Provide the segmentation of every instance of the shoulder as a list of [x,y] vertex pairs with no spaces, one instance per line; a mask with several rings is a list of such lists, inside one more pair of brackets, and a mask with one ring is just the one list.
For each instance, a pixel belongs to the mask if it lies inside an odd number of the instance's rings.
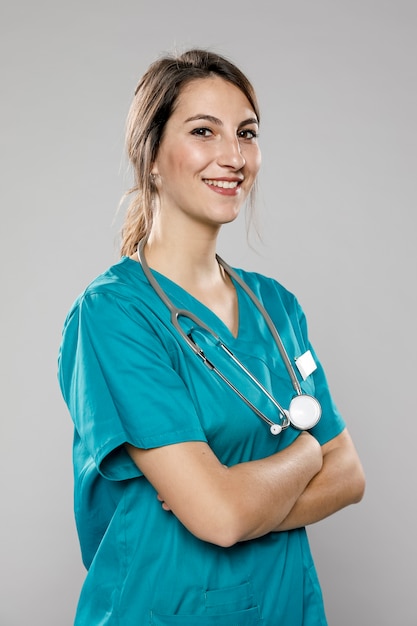
[[117,363],[134,361],[144,354],[157,354],[159,358],[170,362],[176,351],[176,344],[169,331],[169,312],[165,311],[163,305],[152,292],[152,287],[147,283],[140,264],[124,256],[121,261],[111,266],[89,283],[82,293],[76,299],[65,318],[62,330],[59,353],[59,366],[62,371],[70,371],[77,359],[85,364],[93,359],[103,362],[113,359]]
[[128,312],[132,308],[137,311],[141,309],[146,297],[147,285],[140,264],[127,257],[122,257],[117,263],[113,264],[91,281],[75,300],[68,313],[66,320],[66,324],[76,315],[88,316],[92,312],[99,317],[114,308]]
[[113,295],[119,297],[137,297],[140,293],[140,286],[143,281],[143,274],[140,264],[127,257],[123,257],[117,262],[109,267],[88,284],[78,298],[76,302],[94,295]]
[[65,318],[62,333],[62,345],[73,347],[83,340],[104,345],[110,344],[130,346],[136,349],[138,345],[154,346],[155,350],[163,349],[169,355],[176,354],[178,341],[170,320],[170,312],[148,281],[143,271],[141,264],[128,257],[122,257],[120,261],[111,266],[89,283],[82,293],[77,297]]
[[234,270],[257,296],[266,307],[268,304],[276,306],[280,303],[287,311],[299,309],[299,304],[297,299],[293,292],[288,289],[284,285],[274,278],[260,273],[248,271],[240,268],[233,268]]
[[145,277],[140,264],[124,256],[119,262],[111,266],[89,283],[82,293],[77,297],[66,315],[62,330],[61,349],[71,353],[80,345],[95,345],[106,346],[109,351],[111,347],[121,346],[138,349],[138,345],[153,344],[159,349],[163,344],[165,352],[171,353],[175,346],[169,332],[169,313],[154,292]]

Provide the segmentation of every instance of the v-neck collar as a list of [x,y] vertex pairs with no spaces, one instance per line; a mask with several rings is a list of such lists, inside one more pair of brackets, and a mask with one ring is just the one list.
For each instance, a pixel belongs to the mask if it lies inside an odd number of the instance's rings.
[[[242,313],[244,306],[243,290],[234,278],[230,276],[236,292],[238,315],[237,334],[235,335],[217,314],[207,306],[200,300],[187,291],[177,283],[158,271],[150,268],[150,270],[161,287],[166,293],[175,306],[189,311],[198,317],[227,343],[232,343],[241,339],[243,331],[243,315]],[[145,283],[150,284],[145,274],[141,263],[127,256],[123,256],[120,262],[125,262],[133,269],[137,268],[135,271]]]
[[[176,306],[190,311],[204,322],[218,334],[221,338],[226,339],[230,343],[239,339],[241,335],[242,325],[242,299],[241,288],[231,276],[230,278],[236,291],[238,320],[237,327],[237,333],[235,336],[230,329],[217,314],[200,300],[191,294],[177,283],[154,269],[150,269],[155,278]],[[139,264],[141,268],[143,273],[142,266]]]

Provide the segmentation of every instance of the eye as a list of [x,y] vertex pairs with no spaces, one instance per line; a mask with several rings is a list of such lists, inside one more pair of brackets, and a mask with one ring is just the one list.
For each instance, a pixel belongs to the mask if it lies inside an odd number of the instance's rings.
[[238,137],[242,139],[249,140],[255,139],[258,137],[258,133],[255,130],[251,129],[243,129],[238,132]]
[[193,135],[203,137],[208,137],[212,135],[212,131],[209,128],[203,127],[199,128],[197,128],[192,130],[191,133]]

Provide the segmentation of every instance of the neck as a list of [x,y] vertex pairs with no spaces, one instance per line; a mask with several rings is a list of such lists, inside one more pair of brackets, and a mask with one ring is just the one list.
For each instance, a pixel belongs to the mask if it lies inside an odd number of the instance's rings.
[[218,230],[208,232],[207,229],[196,230],[191,236],[189,232],[177,232],[154,225],[144,250],[149,266],[187,289],[193,286],[209,286],[215,283],[223,276],[216,259],[216,251]]
[[154,226],[143,251],[146,261],[149,266],[173,281],[215,313],[229,329],[233,335],[237,336],[239,319],[237,294],[232,281],[223,268],[219,264],[216,258],[216,246],[219,229],[203,229],[195,228],[179,230],[170,229],[166,232]]

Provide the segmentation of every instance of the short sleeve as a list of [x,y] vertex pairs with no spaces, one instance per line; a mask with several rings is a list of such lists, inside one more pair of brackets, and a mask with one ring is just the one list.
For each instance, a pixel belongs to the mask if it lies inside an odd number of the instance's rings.
[[187,441],[207,441],[184,381],[174,367],[167,345],[141,313],[139,304],[114,294],[100,292],[84,294],[75,305],[65,323],[59,358],[59,382],[81,444],[94,461],[99,472],[108,479],[121,480],[140,476],[140,472],[125,450],[124,443],[146,449]]
[[321,404],[322,414],[320,421],[311,431],[314,437],[319,441],[321,445],[329,441],[341,433],[345,427],[345,423],[331,395],[324,369],[309,339],[306,317],[301,307],[295,298],[299,328],[303,337],[303,341],[305,350],[310,350],[317,367],[317,369],[311,374],[314,385],[315,395]]

